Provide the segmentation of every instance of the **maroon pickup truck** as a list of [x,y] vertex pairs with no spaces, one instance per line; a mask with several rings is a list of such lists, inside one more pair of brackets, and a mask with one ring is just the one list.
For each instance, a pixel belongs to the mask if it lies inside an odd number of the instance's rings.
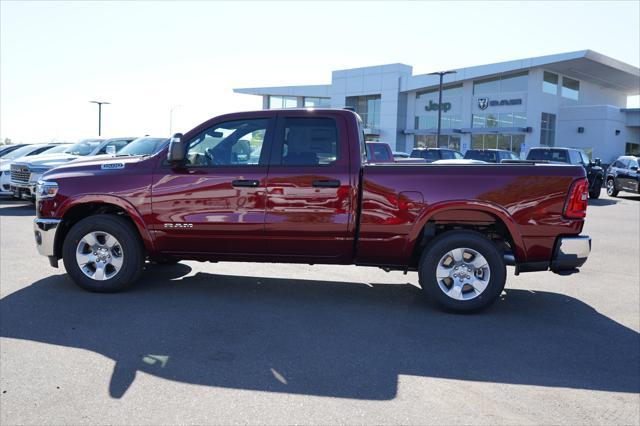
[[375,265],[385,270],[418,271],[421,287],[431,300],[455,312],[483,308],[497,299],[506,284],[506,265],[515,265],[515,274],[530,271],[574,271],[585,262],[590,251],[590,237],[580,235],[586,214],[588,185],[583,167],[529,163],[464,165],[368,164],[360,117],[348,110],[320,109],[316,110],[271,110],[230,114],[213,118],[183,135],[175,134],[168,146],[157,154],[70,163],[47,172],[37,186],[37,216],[34,225],[37,248],[55,267],[61,258],[69,275],[81,288],[102,293],[125,289],[137,280],[146,260],[159,264],[182,260]]

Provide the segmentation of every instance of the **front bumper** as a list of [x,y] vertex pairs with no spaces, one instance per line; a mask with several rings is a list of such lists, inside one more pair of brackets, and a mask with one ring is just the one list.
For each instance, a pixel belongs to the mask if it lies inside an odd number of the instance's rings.
[[11,181],[10,188],[16,198],[34,198],[35,196],[36,182],[18,183]]
[[555,272],[568,271],[572,270],[581,266],[586,262],[591,250],[591,238],[588,236],[577,236],[573,237],[564,237],[558,238],[553,257],[551,262],[550,269]]
[[39,254],[50,258],[55,258],[55,242],[56,234],[62,221],[61,219],[50,219],[36,218],[34,221],[34,234],[37,247]]

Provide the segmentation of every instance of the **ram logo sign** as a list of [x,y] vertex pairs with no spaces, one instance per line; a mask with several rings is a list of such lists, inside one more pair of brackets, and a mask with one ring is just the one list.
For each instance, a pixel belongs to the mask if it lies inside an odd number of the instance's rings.
[[489,106],[489,99],[485,97],[486,98],[479,98],[477,99],[478,107],[479,109],[484,110]]

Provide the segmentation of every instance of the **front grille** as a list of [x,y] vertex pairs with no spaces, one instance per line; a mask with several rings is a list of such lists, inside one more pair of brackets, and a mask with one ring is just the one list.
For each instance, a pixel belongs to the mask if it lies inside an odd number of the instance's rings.
[[30,178],[30,172],[29,167],[25,166],[11,165],[11,180],[15,182],[24,183],[28,183]]

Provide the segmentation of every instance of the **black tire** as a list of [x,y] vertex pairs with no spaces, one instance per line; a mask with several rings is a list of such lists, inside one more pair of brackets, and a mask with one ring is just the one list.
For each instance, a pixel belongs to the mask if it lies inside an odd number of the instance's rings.
[[[506,280],[506,267],[502,255],[496,246],[477,232],[471,231],[450,231],[436,237],[425,249],[419,264],[419,281],[424,293],[431,302],[447,310],[457,312],[467,312],[479,310],[487,307],[494,303],[499,297],[504,288]],[[456,248],[467,248],[475,251],[484,257],[490,272],[486,288],[478,295],[467,300],[457,300],[449,296],[441,289],[439,281],[436,276],[436,270],[441,259],[448,253]],[[472,287],[467,283],[463,288],[467,288],[465,295],[472,295]]]
[[[63,243],[63,260],[66,271],[75,283],[83,289],[94,292],[108,293],[121,291],[131,286],[137,279],[142,270],[144,259],[144,249],[137,230],[127,219],[113,214],[103,214],[88,217],[75,224],[69,231]],[[122,251],[122,266],[113,277],[100,281],[95,280],[85,275],[76,260],[76,250],[80,241],[90,232],[105,232],[110,234],[119,241]]]
[[612,197],[616,197],[618,195],[619,191],[615,189],[615,182],[613,178],[609,178],[607,181],[607,185],[606,186],[607,190],[607,194]]
[[602,180],[599,178],[597,178],[594,183],[593,187],[592,188],[589,192],[589,198],[593,199],[597,199],[600,197],[602,184]]

